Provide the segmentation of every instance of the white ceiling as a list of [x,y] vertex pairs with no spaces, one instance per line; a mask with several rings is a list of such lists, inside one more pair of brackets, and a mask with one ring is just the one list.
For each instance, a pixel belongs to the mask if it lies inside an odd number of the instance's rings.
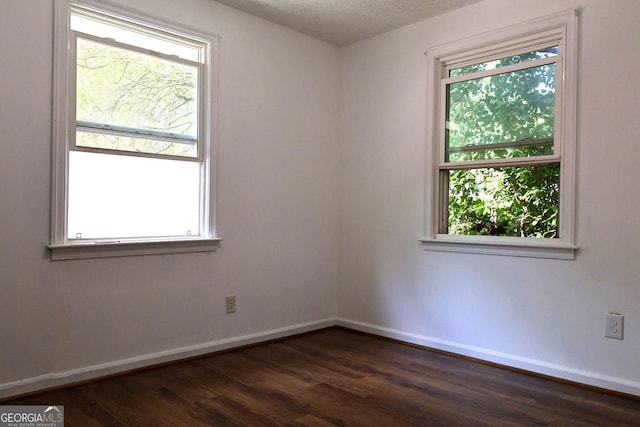
[[482,0],[216,0],[224,4],[338,46],[342,46],[413,23],[477,2]]

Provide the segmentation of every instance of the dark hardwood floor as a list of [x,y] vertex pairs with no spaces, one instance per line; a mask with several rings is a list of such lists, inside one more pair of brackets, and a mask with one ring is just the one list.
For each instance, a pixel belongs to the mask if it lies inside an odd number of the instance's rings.
[[66,426],[264,426],[277,425],[300,426],[537,426],[640,426],[640,400],[551,380],[340,329],[329,330],[262,345],[242,349],[10,401],[1,404],[64,404]]

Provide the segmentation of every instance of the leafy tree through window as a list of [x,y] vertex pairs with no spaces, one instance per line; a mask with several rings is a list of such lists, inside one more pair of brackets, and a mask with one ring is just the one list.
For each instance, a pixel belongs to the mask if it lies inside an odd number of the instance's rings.
[[427,119],[428,143],[425,237],[421,240],[427,250],[573,259],[575,251],[574,238],[577,43],[577,10],[570,10],[438,46],[427,51],[429,99]]
[[[534,165],[503,167],[469,167],[480,161],[515,159],[526,157],[550,156],[554,155],[555,93],[556,71],[555,63],[545,63],[557,57],[558,46],[543,49],[450,70],[451,83],[446,83],[446,116],[445,149],[448,175],[443,179],[448,182],[447,221],[447,233],[552,238],[557,237],[559,198],[559,160],[550,158]],[[510,66],[518,70],[501,72]]]

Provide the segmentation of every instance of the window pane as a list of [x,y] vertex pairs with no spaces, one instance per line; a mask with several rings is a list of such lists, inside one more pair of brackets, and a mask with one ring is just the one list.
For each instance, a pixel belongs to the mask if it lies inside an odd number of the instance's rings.
[[442,173],[448,173],[449,188],[448,193],[448,233],[466,235],[487,235],[540,238],[558,238],[559,182],[560,164],[551,165],[460,170],[452,170]]
[[476,72],[490,70],[518,63],[557,56],[558,54],[558,45],[550,47],[512,56],[502,58],[498,60],[490,61],[449,70],[449,76],[452,77],[459,76]]
[[[446,160],[451,162],[526,157],[553,154],[555,87],[555,63],[507,73],[454,83],[447,85],[447,124],[445,132],[446,144]],[[483,146],[478,149],[474,146]]]
[[77,38],[77,120],[186,135],[192,137],[197,137],[198,77],[199,68],[84,39]]
[[124,238],[199,235],[199,197],[200,167],[199,163],[139,157],[121,156],[72,151],[69,155],[69,193],[68,238]]

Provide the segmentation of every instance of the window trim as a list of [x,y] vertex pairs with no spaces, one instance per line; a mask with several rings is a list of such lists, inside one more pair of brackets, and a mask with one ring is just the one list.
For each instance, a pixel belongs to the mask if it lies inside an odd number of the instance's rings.
[[[178,25],[140,13],[129,8],[90,0],[75,1],[65,0],[54,0],[53,95],[52,134],[51,227],[50,243],[46,246],[50,251],[52,260],[93,258],[174,253],[216,251],[222,240],[217,234],[216,220],[217,122],[217,69],[219,36],[205,33],[183,25]],[[208,123],[203,125],[203,147],[203,166],[201,170],[201,200],[204,204],[200,236],[173,238],[115,239],[71,240],[67,238],[68,200],[68,152],[73,149],[70,132],[75,131],[70,125],[72,112],[69,107],[73,105],[70,97],[73,92],[68,80],[75,74],[69,64],[69,45],[71,41],[70,16],[72,7],[100,14],[108,14],[125,17],[130,21],[164,33],[168,30],[180,37],[197,40],[205,45],[206,54],[204,68],[208,70],[203,79],[205,96],[203,100],[203,116]]]
[[[426,251],[437,251],[563,259],[574,259],[577,248],[575,241],[575,179],[576,171],[575,160],[577,99],[578,9],[572,9],[435,47],[425,52],[427,60],[427,135],[426,156],[424,237],[419,240]],[[562,95],[562,106],[554,146],[560,150],[551,157],[559,156],[561,163],[559,214],[559,239],[539,239],[515,237],[492,236],[453,235],[439,233],[439,220],[444,198],[439,175],[443,166],[446,170],[452,164],[444,163],[443,138],[444,125],[440,116],[444,96],[442,96],[443,79],[452,80],[446,73],[452,68],[495,59],[520,51],[524,46],[534,48],[557,39],[561,36],[558,63],[562,65],[556,88]],[[513,162],[522,165],[544,161],[539,158],[527,158]],[[479,162],[469,167],[488,166],[495,162],[490,161],[483,165]],[[456,168],[463,166],[457,163]]]

